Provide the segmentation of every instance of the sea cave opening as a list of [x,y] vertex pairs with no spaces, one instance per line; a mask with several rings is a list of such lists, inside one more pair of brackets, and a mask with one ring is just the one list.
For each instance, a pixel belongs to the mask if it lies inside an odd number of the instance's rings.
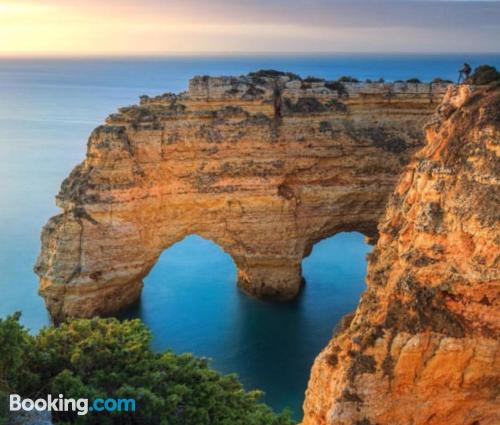
[[153,332],[153,347],[158,350],[171,349],[178,353],[189,352],[212,359],[212,366],[224,373],[237,373],[247,389],[259,388],[265,392],[264,400],[278,411],[288,407],[298,421],[302,416],[302,405],[311,367],[315,358],[331,337],[333,329],[342,316],[355,309],[365,287],[366,255],[371,248],[364,240],[364,236],[356,232],[344,232],[317,242],[308,257],[303,260],[303,274],[306,284],[300,296],[291,302],[277,303],[258,300],[243,294],[236,286],[236,267],[232,258],[213,242],[196,235],[188,236],[164,251],[147,277],[140,303],[125,315],[129,318],[141,318]]

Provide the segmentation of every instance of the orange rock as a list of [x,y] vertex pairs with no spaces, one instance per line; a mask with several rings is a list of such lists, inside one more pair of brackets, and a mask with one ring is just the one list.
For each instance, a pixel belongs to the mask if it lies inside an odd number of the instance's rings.
[[305,416],[301,425],[492,425],[500,423],[500,356],[500,276],[499,261],[500,257],[499,194],[500,88],[474,89],[463,86],[450,88],[427,130],[427,145],[415,157],[400,179],[379,226],[380,238],[369,260],[367,286],[351,324],[335,337],[317,358],[313,367],[304,405]]
[[[445,87],[422,84],[347,84],[342,91],[329,82],[305,83],[288,74],[270,78],[262,73],[236,78],[193,78],[188,93],[141,98],[141,104],[121,109],[93,132],[89,140],[86,158],[63,183],[57,201],[63,212],[49,221],[42,233],[42,248],[35,270],[41,278],[40,290],[53,317],[58,321],[70,316],[84,317],[112,314],[136,301],[141,291],[143,278],[148,274],[163,250],[190,234],[197,234],[215,242],[231,255],[238,269],[239,287],[251,295],[283,300],[297,296],[302,283],[301,260],[310,253],[314,243],[341,231],[359,231],[376,241],[378,222],[401,171],[423,140],[422,125],[443,95]],[[281,107],[278,115],[272,108]]]

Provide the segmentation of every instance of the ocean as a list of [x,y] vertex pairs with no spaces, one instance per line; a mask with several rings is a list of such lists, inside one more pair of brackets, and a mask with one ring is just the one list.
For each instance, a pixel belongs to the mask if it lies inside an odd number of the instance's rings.
[[[264,68],[270,68],[334,79],[346,74],[361,79],[383,77],[386,81],[414,78],[429,81],[436,77],[455,80],[464,60],[475,66],[486,63],[500,67],[500,55],[451,55],[374,55],[277,55],[185,56],[141,58],[0,59],[0,318],[21,310],[23,323],[33,332],[50,323],[42,300],[37,293],[37,279],[32,270],[39,248],[40,229],[49,217],[58,213],[53,200],[61,182],[76,164],[84,158],[87,138],[91,131],[120,106],[136,103],[141,94],[155,95],[169,91],[186,91],[188,79],[195,75],[237,75]],[[141,304],[123,316],[141,318],[154,332],[154,349],[193,353],[212,358],[212,365],[221,372],[238,374],[248,389],[259,388],[265,391],[265,401],[278,410],[288,406],[297,418],[301,418],[301,407],[312,361],[331,337],[333,328],[342,316],[355,308],[365,285],[366,255],[371,250],[358,233],[343,233],[318,243],[303,264],[306,287],[299,299],[287,304],[273,304],[252,299],[240,294],[235,285],[236,273],[232,259],[213,243],[196,236],[189,237],[165,251],[146,280]]]

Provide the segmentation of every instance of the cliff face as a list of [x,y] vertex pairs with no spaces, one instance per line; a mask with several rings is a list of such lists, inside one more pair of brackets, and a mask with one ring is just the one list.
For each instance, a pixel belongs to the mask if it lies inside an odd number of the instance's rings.
[[258,73],[243,77],[197,77],[190,81],[189,91],[179,95],[167,94],[153,98],[143,96],[139,105],[122,108],[93,132],[89,140],[86,158],[63,183],[57,201],[63,212],[52,218],[42,230],[42,248],[35,270],[40,277],[40,290],[53,317],[58,320],[71,316],[85,317],[114,313],[137,300],[141,292],[142,282],[164,249],[190,234],[196,234],[214,241],[232,256],[238,269],[238,285],[246,292],[259,297],[290,299],[299,292],[301,283],[301,262],[317,241],[341,231],[357,230],[376,240],[376,227],[400,172],[423,142],[422,125],[443,95],[446,86],[419,84],[340,84],[313,79],[301,80],[291,74]]
[[500,150],[500,88],[473,92],[467,86],[450,90],[426,130],[427,144],[406,168],[389,202],[388,208],[379,226],[380,238],[369,260],[367,288],[355,313],[344,320],[343,326],[315,361],[306,395],[304,425],[435,424],[491,425],[500,423],[500,357],[500,311],[499,307],[500,277],[499,259],[500,227],[499,156]]

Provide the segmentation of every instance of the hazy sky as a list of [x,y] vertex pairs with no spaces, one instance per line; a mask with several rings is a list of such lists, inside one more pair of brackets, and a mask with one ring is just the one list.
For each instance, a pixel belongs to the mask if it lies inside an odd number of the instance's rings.
[[0,0],[0,55],[47,54],[58,55],[127,54],[154,54],[180,52],[443,52],[500,52],[500,1],[388,0],[256,0],[252,1],[234,0]]

